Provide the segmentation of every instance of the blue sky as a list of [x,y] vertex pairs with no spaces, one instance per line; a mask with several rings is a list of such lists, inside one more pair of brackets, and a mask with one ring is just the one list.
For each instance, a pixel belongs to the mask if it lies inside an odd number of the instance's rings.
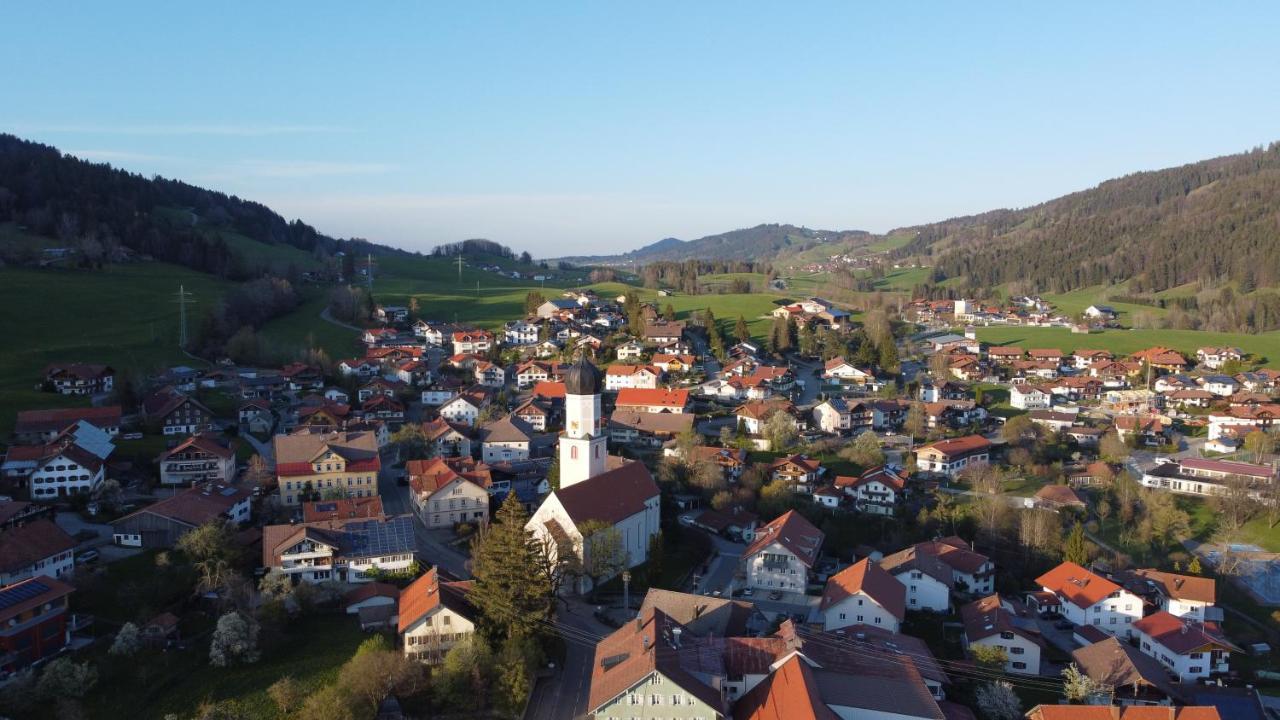
[[468,237],[487,237],[539,256],[618,252],[671,236],[686,238],[767,222],[877,231],[995,208],[1028,205],[1126,173],[1195,161],[1280,139],[1280,3],[1185,3],[710,3],[206,3],[13,3],[6,8],[0,129],[138,172],[164,174],[257,200],[336,235],[356,235],[417,250]]

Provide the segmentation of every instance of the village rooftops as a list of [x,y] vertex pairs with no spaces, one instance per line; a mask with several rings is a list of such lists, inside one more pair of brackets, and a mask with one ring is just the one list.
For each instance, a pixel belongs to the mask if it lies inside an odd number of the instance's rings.
[[469,581],[440,582],[437,568],[431,568],[399,593],[398,602],[398,631],[403,632],[411,627],[414,623],[441,605],[467,618],[475,617],[476,611],[466,598],[473,584]]
[[625,461],[620,466],[612,467],[614,457],[610,456],[611,468],[605,472],[590,478],[559,489],[555,493],[565,511],[577,526],[588,520],[597,520],[613,525],[644,510],[646,501],[659,495],[659,490],[646,466],[638,461]]
[[20,411],[17,415],[14,433],[18,435],[57,433],[81,421],[85,421],[99,428],[117,428],[121,425],[122,411],[120,406],[103,406],[105,407],[67,408]]
[[961,607],[961,616],[967,640],[971,642],[1010,631],[1038,644],[1042,643],[1035,619],[1019,617],[1004,607],[999,594],[994,594]]
[[376,439],[372,432],[340,432],[338,433],[275,435],[274,442],[277,475],[283,476],[302,476],[314,474],[313,462],[331,452],[343,458],[347,472],[376,472],[381,468]]
[[1131,574],[1136,578],[1147,583],[1169,598],[1180,600],[1213,604],[1216,598],[1216,586],[1215,579],[1191,575],[1184,575],[1160,571],[1153,569],[1134,569]]
[[1072,562],[1064,562],[1035,580],[1037,584],[1079,607],[1086,609],[1121,589],[1119,585]]
[[47,576],[41,575],[0,588],[0,622],[14,621],[25,613],[39,608],[46,604],[67,596],[74,592],[75,588],[68,584]]
[[19,572],[55,555],[71,551],[76,547],[76,541],[51,520],[43,518],[0,532],[0,573],[9,574]]
[[801,515],[792,509],[781,516],[757,529],[753,541],[742,554],[744,558],[753,556],[776,542],[788,550],[808,568],[813,568],[825,535]]
[[[133,517],[146,514],[167,518],[194,528],[222,517],[251,494],[250,489],[217,482],[196,485],[134,512],[125,517]],[[126,518],[121,518],[115,523],[119,523]]]
[[820,602],[820,608],[824,610],[853,595],[863,593],[875,600],[879,605],[900,621],[905,618],[906,595],[906,587],[888,572],[868,558],[860,561],[832,576],[828,581]]
[[988,451],[991,447],[991,442],[981,435],[971,435],[963,437],[942,440],[922,446],[919,450],[932,449],[948,457],[956,457],[974,453]]
[[1206,652],[1216,649],[1237,652],[1242,651],[1224,637],[1219,626],[1212,622],[1200,622],[1177,617],[1166,611],[1159,611],[1133,622],[1133,629],[1141,632],[1152,638],[1171,651],[1180,655],[1195,652]]
[[360,498],[346,498],[308,502],[303,503],[303,522],[317,522],[325,520],[351,519],[358,518],[379,518],[384,516],[384,511],[381,496],[375,496]]
[[689,389],[672,390],[666,389],[622,388],[619,392],[615,403],[616,407],[635,407],[639,406],[660,407],[666,410],[681,410],[688,405]]

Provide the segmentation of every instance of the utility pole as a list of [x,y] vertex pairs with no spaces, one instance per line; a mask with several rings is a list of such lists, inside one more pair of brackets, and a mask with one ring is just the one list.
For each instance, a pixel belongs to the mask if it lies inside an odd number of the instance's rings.
[[372,256],[370,252],[367,256],[367,265],[366,269],[368,289],[371,297],[372,296],[373,286],[373,271]]
[[197,302],[193,299],[193,294],[186,291],[182,284],[179,290],[176,294],[176,301],[179,305],[180,324],[179,347],[185,350],[188,342],[186,307],[188,302],[193,303]]
[[457,256],[458,279],[459,285],[461,285],[462,279],[463,259],[462,254],[460,251]]

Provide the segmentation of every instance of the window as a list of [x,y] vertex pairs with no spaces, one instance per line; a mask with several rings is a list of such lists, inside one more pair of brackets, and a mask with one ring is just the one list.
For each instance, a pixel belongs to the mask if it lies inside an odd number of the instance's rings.
[[1200,666],[1192,666],[1189,668],[1189,672],[1194,674],[1202,672],[1203,668]]
[[1017,655],[1025,654],[1025,648],[1016,646],[1011,646],[1009,649],[1010,654]]
[[1021,670],[1027,668],[1026,663],[1022,662],[1012,662],[1012,668]]

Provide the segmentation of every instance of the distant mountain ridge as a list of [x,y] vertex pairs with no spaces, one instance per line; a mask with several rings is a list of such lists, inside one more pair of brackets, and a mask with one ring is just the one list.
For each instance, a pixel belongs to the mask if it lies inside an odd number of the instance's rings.
[[787,224],[763,224],[740,229],[687,241],[674,238],[666,238],[633,251],[617,255],[567,257],[562,259],[576,264],[593,265],[625,265],[633,263],[641,264],[662,261],[680,261],[693,259],[714,260],[751,260],[767,262],[781,256],[823,245],[865,240],[869,242],[872,237],[869,232],[853,230],[836,231],[813,229]]

